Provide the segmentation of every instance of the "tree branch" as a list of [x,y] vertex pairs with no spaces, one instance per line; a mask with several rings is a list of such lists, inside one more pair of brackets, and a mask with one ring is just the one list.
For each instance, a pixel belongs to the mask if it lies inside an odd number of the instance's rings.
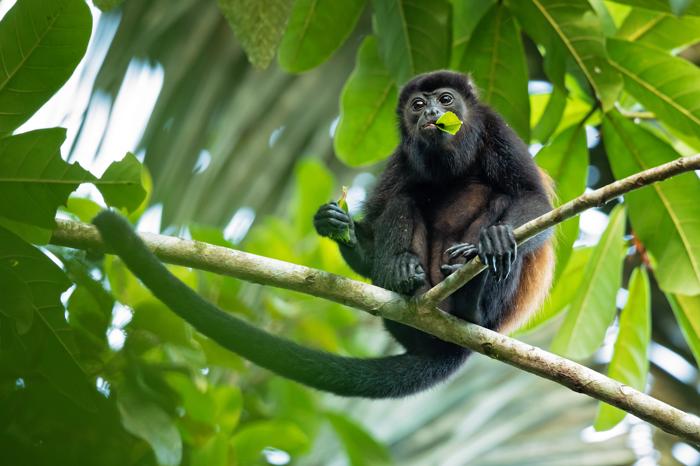
[[[700,418],[677,409],[663,402],[620,383],[586,367],[543,350],[459,319],[439,310],[434,304],[461,286],[484,266],[473,260],[421,297],[409,299],[385,289],[319,270],[204,243],[153,234],[142,234],[145,243],[164,262],[197,268],[253,282],[302,292],[354,307],[378,316],[405,324],[561,384],[567,387],[618,407],[694,444],[700,445]],[[700,168],[700,155],[680,159],[642,172],[581,196],[518,228],[515,233],[519,243],[591,207],[601,205],[622,194],[689,170]],[[105,250],[95,227],[78,222],[57,219],[58,224],[51,240],[53,244],[81,249]]]
[[[593,191],[588,192],[517,228],[514,233],[519,246],[534,236],[590,208],[600,206],[628,192],[671,177],[684,172],[700,169],[700,154],[689,157],[682,157],[672,161],[627,177]],[[460,288],[479,273],[485,269],[485,265],[476,257],[427,292],[419,298],[426,305],[439,303]]]

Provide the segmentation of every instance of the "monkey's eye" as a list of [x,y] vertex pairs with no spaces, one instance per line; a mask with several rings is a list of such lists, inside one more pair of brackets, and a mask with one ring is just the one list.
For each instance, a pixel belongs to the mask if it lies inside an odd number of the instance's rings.
[[426,104],[424,100],[420,99],[415,99],[412,103],[412,108],[414,111],[418,111],[422,109]]
[[444,105],[448,105],[452,103],[454,99],[452,95],[448,93],[442,93],[439,98],[439,102]]

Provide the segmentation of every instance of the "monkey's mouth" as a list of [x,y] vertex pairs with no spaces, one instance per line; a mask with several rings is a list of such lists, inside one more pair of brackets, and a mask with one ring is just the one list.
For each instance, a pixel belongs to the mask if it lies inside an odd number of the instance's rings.
[[421,126],[421,129],[424,130],[434,130],[438,129],[436,125],[436,121],[430,121]]

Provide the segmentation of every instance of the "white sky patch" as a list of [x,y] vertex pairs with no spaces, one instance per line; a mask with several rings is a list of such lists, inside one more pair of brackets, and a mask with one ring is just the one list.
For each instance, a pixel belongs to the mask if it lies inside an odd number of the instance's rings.
[[288,452],[271,447],[265,447],[262,452],[266,460],[269,464],[282,466],[287,464],[291,461],[291,457]]
[[137,231],[144,233],[145,232],[150,233],[159,234],[161,230],[161,225],[163,206],[160,202],[149,207],[140,218],[136,227]]
[[586,125],[585,127],[587,146],[588,150],[589,149],[593,148],[599,144],[600,140],[600,132],[596,128],[592,126]]
[[354,186],[349,188],[346,199],[350,216],[360,212],[361,208],[366,197],[366,190],[362,187]]
[[286,128],[286,126],[280,126],[272,131],[270,135],[268,140],[268,144],[269,148],[272,148],[283,134]]
[[609,220],[608,215],[597,209],[590,209],[581,213],[580,218],[580,234],[579,239],[575,242],[575,247],[585,246],[589,246],[597,244],[606,228]]
[[0,0],[0,19],[2,19],[9,10],[16,2],[16,0]]
[[678,380],[686,384],[690,384],[698,380],[698,370],[681,356],[669,349],[655,342],[651,342],[649,355],[651,361]]
[[116,328],[122,329],[132,320],[133,316],[132,310],[128,307],[122,304],[117,302],[114,306],[112,312],[112,320],[111,325]]
[[123,81],[111,111],[106,133],[96,158],[91,166],[91,171],[99,177],[111,163],[122,159],[126,153],[135,151],[140,140],[163,85],[164,73],[162,66],[158,64],[152,65],[140,59],[132,59],[128,67]]
[[532,143],[528,148],[530,155],[534,157],[544,146],[540,143]]
[[329,137],[334,138],[337,128],[340,118],[340,116],[337,116],[331,123],[329,127]]
[[678,442],[672,446],[672,453],[673,457],[681,463],[686,466],[700,466],[700,452],[699,452],[688,444],[682,442]]
[[123,330],[112,327],[110,327],[107,332],[107,338],[109,347],[114,351],[118,351],[122,349],[125,343],[126,335]]
[[616,305],[618,309],[623,309],[626,304],[628,300],[629,295],[629,291],[628,290],[624,288],[620,288],[617,293],[616,298]]
[[549,82],[540,80],[532,80],[528,82],[528,94],[533,95],[544,94],[548,94],[552,93],[553,89],[553,85]]
[[238,209],[224,229],[223,233],[224,238],[234,244],[240,243],[247,233],[251,226],[255,218],[255,211],[251,208],[247,207],[243,207]]
[[628,432],[629,426],[626,419],[625,419],[613,428],[608,430],[599,432],[594,429],[592,425],[582,430],[580,436],[581,440],[587,443],[592,443],[603,442]]
[[205,171],[209,166],[211,162],[212,158],[211,152],[207,149],[203,149],[199,154],[196,162],[193,168],[193,174],[199,174]]

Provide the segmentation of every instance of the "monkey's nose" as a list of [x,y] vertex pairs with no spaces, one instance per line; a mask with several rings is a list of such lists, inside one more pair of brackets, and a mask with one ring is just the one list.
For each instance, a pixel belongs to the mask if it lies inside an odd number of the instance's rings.
[[440,110],[434,107],[428,107],[425,112],[426,117],[429,119],[436,119],[440,114]]

